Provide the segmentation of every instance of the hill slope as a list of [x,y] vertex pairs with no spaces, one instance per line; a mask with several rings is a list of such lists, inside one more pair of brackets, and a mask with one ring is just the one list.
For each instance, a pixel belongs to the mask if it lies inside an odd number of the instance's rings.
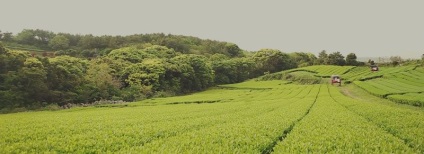
[[[424,149],[424,128],[424,111],[420,108],[395,104],[380,98],[366,95],[358,95],[366,99],[355,99],[342,94],[338,87],[327,84],[301,85],[279,80],[267,81],[257,81],[251,80],[243,83],[219,86],[210,90],[185,96],[153,99],[123,105],[98,108],[94,107],[78,108],[53,112],[32,112],[0,115],[0,153],[42,152],[78,153],[107,152],[138,153],[202,153],[206,152],[221,153],[289,153],[313,152],[322,153],[330,152],[381,153],[422,153]],[[372,97],[373,102],[367,101]]]
[[294,69],[268,75],[261,78],[262,80],[275,79],[293,79],[295,75],[297,81],[303,83],[305,79],[310,79],[310,77],[319,77],[315,80],[321,80],[321,78],[329,78],[331,75],[336,74],[341,75],[344,83],[351,83],[367,91],[372,94],[380,97],[389,99],[395,102],[424,107],[424,87],[424,68],[419,66],[413,65],[394,67],[380,67],[380,70],[375,72],[371,71],[368,67],[340,66],[335,66],[315,65],[317,66],[312,66]]

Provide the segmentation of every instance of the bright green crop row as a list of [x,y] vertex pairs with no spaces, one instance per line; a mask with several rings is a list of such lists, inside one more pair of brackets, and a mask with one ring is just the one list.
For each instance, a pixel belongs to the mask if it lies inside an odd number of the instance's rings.
[[391,100],[400,103],[412,105],[417,106],[424,106],[423,98],[418,95],[414,94],[408,94],[411,93],[420,93],[424,92],[424,72],[422,68],[417,68],[414,70],[407,70],[411,67],[406,67],[402,68],[396,68],[400,70],[405,70],[407,71],[389,74],[381,78],[363,81],[354,81],[353,83],[363,89],[374,95],[382,97],[386,97]]
[[412,85],[418,87],[424,87],[424,80],[423,78],[424,74],[420,75],[421,76],[412,75],[412,73],[410,72],[404,72],[395,74],[392,75],[384,78],[386,79],[390,79],[396,81],[401,83],[399,84],[403,84]]
[[340,75],[344,74],[350,70],[356,67],[352,66],[342,66],[324,65],[313,65],[315,66],[310,66],[301,68],[298,70],[305,70],[315,72],[317,72],[316,76],[329,77],[332,75]]
[[398,95],[389,95],[387,98],[390,100],[400,103],[405,104],[409,104],[411,105],[424,107],[424,93],[406,93],[408,94]]
[[164,98],[156,98],[145,100],[141,102],[135,104],[142,105],[150,105],[173,104],[179,104],[202,103],[214,103],[219,102],[217,103],[229,102],[238,99],[251,98],[258,95],[259,93],[268,94],[277,92],[275,91],[270,91],[270,89],[281,89],[277,93],[287,92],[291,92],[292,90],[299,89],[299,87],[291,87],[295,89],[292,89],[288,86],[284,86],[286,82],[277,80],[267,81],[257,81],[251,80],[246,82],[235,84],[222,85],[217,88],[206,91],[184,96],[179,96]]
[[379,67],[379,71],[375,72],[371,71],[369,67],[356,67],[350,70],[346,73],[342,75],[342,79],[343,78],[349,81],[354,81],[359,80],[363,81],[381,77],[384,76],[395,74],[402,72],[414,70],[417,67],[415,66],[403,66],[401,67]]
[[[306,112],[312,102],[294,103],[316,94],[317,89],[312,86],[281,86],[276,83],[274,90],[252,91],[253,95],[247,93],[248,89],[240,90],[235,89],[227,90],[221,90],[233,95],[225,96],[225,93],[217,92],[199,94],[207,100],[224,96],[234,100],[227,102],[208,104],[191,104],[144,106],[121,108],[88,108],[84,110],[71,110],[55,112],[40,112],[0,115],[0,153],[17,153],[28,152],[33,153],[48,152],[71,153],[114,152],[121,152],[125,153],[143,150],[152,151],[159,150],[154,147],[159,143],[174,138],[178,140],[186,134],[197,134],[200,139],[205,137],[201,134],[212,129],[221,128],[230,136],[234,131],[251,130],[250,125],[254,123],[259,128],[268,127],[270,131],[264,131],[262,136],[270,136],[259,144],[254,137],[242,138],[244,134],[237,134],[232,138],[221,138],[211,139],[211,144],[219,140],[224,140],[226,144],[240,142],[241,146],[224,148],[223,144],[214,145],[228,151],[236,150],[245,151],[260,151],[269,146],[281,133],[290,124]],[[175,97],[158,100],[158,104],[165,104],[172,101]],[[184,148],[207,148],[200,144],[190,144]],[[178,147],[162,149],[164,151],[185,147],[179,144]],[[195,95],[182,97],[197,99],[201,99]],[[282,119],[286,118],[286,121],[274,121],[277,116]],[[241,143],[245,140],[251,140],[252,142]],[[256,135],[262,135],[257,132],[253,131]],[[256,145],[252,148],[247,144]],[[266,122],[271,120],[274,124]],[[277,127],[275,123],[282,124]],[[262,125],[257,121],[263,121]],[[239,128],[234,126],[244,126]]]
[[[404,140],[399,139],[378,126],[357,114],[347,109],[332,98],[329,92],[329,87],[323,87],[314,106],[306,117],[296,125],[288,136],[274,148],[274,152],[279,153],[307,153],[311,152],[318,153],[410,153],[414,151],[402,142]],[[330,87],[331,89],[335,89],[334,87]]]
[[287,86],[280,86],[287,84],[287,81],[280,80],[262,81],[259,82],[254,80],[249,80],[241,83],[233,84],[220,85],[219,87],[239,88],[242,89],[257,89],[280,88],[287,88]]
[[392,134],[396,137],[402,140],[417,153],[424,153],[424,114],[423,110],[407,106],[402,106],[391,103],[380,99],[374,98],[370,96],[364,96],[371,98],[366,100],[358,100],[347,97],[342,94],[336,89],[330,88],[330,93],[333,98],[347,109],[361,116],[371,122],[375,124],[384,130]]
[[264,99],[259,102],[255,102],[267,106],[268,110],[255,117],[247,117],[241,118],[237,121],[225,123],[202,129],[200,129],[169,138],[160,139],[150,143],[139,149],[130,149],[138,152],[140,150],[147,153],[151,152],[158,153],[202,153],[206,152],[219,153],[260,153],[268,150],[274,141],[276,141],[282,135],[283,131],[287,129],[298,119],[304,115],[314,102],[314,98],[318,92],[318,85],[309,91],[311,92],[304,91],[301,97],[295,97],[291,99],[277,100],[270,100]]
[[370,73],[370,68],[368,67],[356,67],[352,69],[348,72],[342,75],[342,78],[349,81],[353,81],[358,80],[362,77]]
[[373,83],[371,82],[366,83],[368,82],[356,81],[352,82],[359,87],[367,91],[372,94],[380,97],[384,97],[391,92],[385,89],[381,89],[383,88],[379,87],[379,85],[375,86],[376,85],[368,84],[369,83]]
[[[344,153],[422,153],[424,149],[424,111],[402,108],[395,104],[391,106],[380,103],[354,100],[341,94],[336,87],[321,85],[301,85],[287,84],[281,81],[250,81],[244,83],[230,85],[191,95],[147,100],[135,103],[127,107],[117,108],[99,108],[91,107],[57,111],[30,112],[0,115],[0,153],[266,153],[270,152],[281,153],[329,152]],[[214,103],[189,103],[209,100],[222,100]]]
[[[400,82],[395,80],[389,79],[373,79],[375,80],[363,81],[355,81],[354,83],[358,85],[359,86],[367,85],[372,86],[378,89],[380,89],[386,92],[385,94],[401,93],[422,92],[424,91],[424,88],[412,84],[408,84]],[[366,90],[371,92],[372,93],[375,91],[373,90],[368,90],[367,88],[363,88]]]
[[397,67],[381,67],[380,66],[379,71],[375,72],[369,71],[369,73],[364,75],[361,75],[361,78],[358,79],[361,80],[361,81],[375,78],[379,76],[383,76],[387,75],[394,74],[401,72],[409,71],[414,69],[417,67],[415,66],[401,66]]
[[[18,119],[8,119],[11,121],[3,121],[0,136],[2,137],[0,140],[1,153],[6,153],[15,152],[20,153],[25,151],[32,152],[42,152],[49,151],[53,152],[80,153],[108,151],[112,152],[134,147],[141,146],[156,139],[169,137],[184,132],[239,118],[233,114],[242,113],[246,113],[244,106],[231,106],[211,104],[203,105],[182,105],[154,107],[123,108],[121,109],[103,109],[89,110],[82,112],[56,113],[41,113],[34,117],[34,114],[21,115]],[[257,116],[254,114],[243,114],[244,117]],[[191,114],[183,114],[188,111]]]

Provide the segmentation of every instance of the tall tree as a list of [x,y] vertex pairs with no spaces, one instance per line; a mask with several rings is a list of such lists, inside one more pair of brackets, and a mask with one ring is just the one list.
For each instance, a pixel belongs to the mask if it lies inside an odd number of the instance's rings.
[[329,64],[332,65],[337,65],[341,66],[345,65],[346,62],[343,55],[339,52],[334,52],[328,55]]
[[270,49],[261,49],[254,54],[252,58],[254,59],[257,64],[257,68],[256,75],[263,75],[263,73],[268,72],[272,73],[296,67],[296,65],[292,62],[290,57],[289,55],[278,50]]
[[21,107],[26,100],[20,91],[19,84],[19,77],[17,72],[24,66],[25,61],[28,56],[27,52],[14,51],[6,50],[0,42],[0,108],[10,107],[8,108]]
[[70,43],[69,39],[62,35],[56,35],[55,37],[50,40],[48,45],[53,49],[56,50],[64,50],[68,48],[69,48],[69,41]]
[[3,33],[2,41],[6,42],[10,42],[13,41],[13,34],[10,32],[5,32],[7,33]]
[[317,64],[320,64],[325,65],[329,64],[329,62],[328,55],[325,50],[324,50],[320,52],[317,59]]
[[131,65],[125,69],[125,74],[127,74],[128,78],[127,77],[126,82],[128,82],[130,86],[152,86],[153,90],[159,90],[160,85],[160,81],[163,77],[164,79],[165,71],[165,65],[162,59],[148,59],[140,63],[136,63]]
[[297,65],[297,67],[301,67],[313,65],[317,58],[313,54],[309,53],[299,52],[294,52],[289,54],[291,58]]
[[240,48],[235,44],[231,43],[227,43],[225,46],[225,52],[231,57],[237,57],[242,55],[242,52]]
[[24,106],[27,106],[40,105],[40,103],[45,102],[49,92],[46,82],[47,82],[47,73],[41,61],[40,61],[36,58],[30,57],[32,58],[27,58],[25,62],[24,61],[24,66],[18,71],[16,81],[16,85],[19,91],[19,95],[20,93],[24,99],[25,97],[24,102],[25,102]]
[[171,63],[178,65],[179,68],[181,73],[179,80],[180,80],[181,87],[181,91],[185,91],[186,92],[202,90],[207,88],[212,85],[213,85],[213,82],[214,76],[212,68],[208,62],[207,63],[207,58],[203,56],[191,54],[187,54],[185,55],[180,55],[175,57],[171,59],[170,60]]
[[24,29],[24,30],[17,34],[18,35],[14,38],[16,39],[18,43],[30,45],[36,45],[40,47],[45,48],[47,47],[48,43],[55,35],[53,32],[37,29],[36,30],[30,29]]
[[349,53],[346,57],[346,63],[347,65],[356,66],[358,65],[357,56],[353,53]]
[[53,32],[39,29],[36,29],[34,32],[35,36],[36,40],[37,38],[38,44],[47,45],[48,45],[48,42],[56,35]]
[[224,59],[220,61],[213,61],[212,64],[215,76],[215,81],[214,79],[215,84],[224,84],[240,82],[252,77],[252,72],[255,68],[255,62],[250,58],[235,58],[231,59]]
[[49,102],[56,102],[62,105],[65,103],[79,103],[75,101],[79,93],[81,94],[85,91],[80,91],[79,88],[85,83],[84,76],[85,72],[87,69],[87,61],[77,58],[66,56],[59,56],[54,58],[50,58],[45,66],[47,65],[47,72],[48,86],[52,91],[50,97]]
[[31,45],[37,44],[36,43],[36,37],[35,39],[36,34],[35,34],[34,30],[26,29],[22,30],[21,32],[17,34],[15,38],[18,43],[26,44]]
[[90,61],[85,75],[85,79],[91,86],[93,86],[88,89],[86,89],[91,94],[88,97],[93,100],[108,99],[108,100],[112,99],[112,97],[118,93],[119,89],[121,86],[120,82],[113,76],[113,71],[114,71],[107,63],[103,63],[101,59],[95,59]]

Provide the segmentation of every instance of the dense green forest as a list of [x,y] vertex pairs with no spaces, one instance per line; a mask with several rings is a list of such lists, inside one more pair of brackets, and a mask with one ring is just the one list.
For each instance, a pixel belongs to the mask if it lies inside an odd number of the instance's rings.
[[58,33],[42,30],[26,29],[15,35],[11,33],[0,32],[0,109],[7,110],[18,108],[34,109],[51,105],[62,106],[69,104],[89,104],[99,100],[128,101],[134,101],[154,97],[178,95],[204,90],[212,86],[220,84],[236,83],[266,74],[294,68],[318,64],[339,65],[361,65],[365,64],[356,61],[356,55],[352,52],[345,57],[339,52],[328,53],[322,50],[317,57],[313,54],[301,52],[286,53],[273,49],[262,49],[258,51],[245,51],[233,43],[202,39],[189,36],[157,34],[140,34],[125,36],[100,36]]

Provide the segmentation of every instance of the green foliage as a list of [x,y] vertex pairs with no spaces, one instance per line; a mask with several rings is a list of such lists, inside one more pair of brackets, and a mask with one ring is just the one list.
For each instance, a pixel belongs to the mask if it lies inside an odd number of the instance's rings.
[[311,72],[300,70],[295,70],[291,71],[286,71],[277,73],[267,74],[257,79],[260,81],[277,80],[281,80],[290,81],[290,83],[303,84],[309,85],[312,84],[318,84],[322,83],[322,78],[315,75],[315,72]]
[[[26,105],[25,98],[25,93],[21,93],[21,89],[25,89],[25,84],[20,83],[20,77],[29,78],[25,76],[24,77],[23,73],[26,69],[21,69],[24,67],[28,54],[27,52],[13,51],[6,49],[0,43],[0,108],[5,108],[7,107],[12,108]],[[29,75],[34,74],[36,77],[36,71],[28,74]],[[30,68],[31,67],[28,62],[27,64]],[[29,84],[33,84],[26,82]]]
[[335,52],[328,55],[328,64],[331,65],[339,65],[341,66],[345,65],[346,62],[343,55],[339,52]]
[[0,41],[7,42],[13,41],[13,34],[10,32],[3,32],[3,34],[0,30]]
[[160,59],[149,59],[139,63],[133,64],[127,67],[124,72],[124,76],[128,76],[128,77],[125,82],[128,82],[130,86],[138,85],[139,86],[151,86],[155,87],[152,89],[158,89],[160,85],[160,79],[164,77],[165,73],[165,69],[164,62]]
[[266,72],[268,72],[272,73],[292,68],[296,67],[293,63],[288,54],[282,53],[281,51],[272,49],[262,49],[258,51],[257,51],[252,57],[257,65],[257,70],[255,70],[255,75],[262,75]]
[[353,53],[349,53],[346,57],[346,65],[355,66],[357,66],[359,64],[357,60],[357,56]]
[[308,73],[306,74],[295,72],[287,74],[286,74],[283,79],[294,82],[301,84],[308,84],[306,85],[313,84],[318,84],[322,83],[322,78],[320,77],[312,76],[309,74]]
[[[134,45],[112,50],[103,57],[89,60],[67,56],[60,56],[53,58],[31,58],[27,52],[7,50],[0,43],[0,108],[0,112],[19,111],[41,107],[56,110],[67,103],[88,103],[100,100],[123,100],[128,101],[141,100],[137,103],[108,105],[104,108],[87,107],[53,112],[30,112],[4,115],[0,115],[0,153],[193,153],[207,152],[215,153],[316,153],[423,153],[424,131],[420,126],[424,125],[424,113],[420,108],[388,102],[380,103],[382,99],[365,94],[362,99],[353,99],[340,93],[338,88],[321,84],[321,80],[333,74],[337,74],[372,94],[398,102],[422,107],[423,80],[424,70],[414,65],[398,67],[381,67],[379,72],[372,72],[366,67],[342,66],[311,66],[279,72],[285,69],[309,65],[311,61],[325,61],[324,53],[314,60],[314,56],[302,53],[285,54],[277,50],[264,49],[244,57],[236,45],[187,37],[167,36],[158,34],[128,36],[129,41],[137,42],[150,40],[156,43]],[[89,36],[80,44],[90,48],[122,45],[121,38]],[[259,79],[237,84],[221,85],[206,91],[184,96],[164,98],[151,98],[202,91],[216,84],[240,82],[262,74],[268,73]],[[83,51],[76,49],[68,51],[76,56],[81,55],[88,57],[96,49]],[[69,35],[64,35],[72,45],[77,39],[71,39]],[[293,82],[302,83],[307,85],[289,84]],[[348,55],[346,59],[356,59]],[[159,46],[160,42],[167,46]]]
[[138,63],[147,58],[156,58],[157,56],[150,54],[145,51],[134,46],[130,46],[132,47],[127,47],[114,50],[110,52],[107,56],[107,57],[112,59],[115,60],[120,60],[127,61],[131,63]]
[[297,64],[297,67],[304,67],[313,65],[316,60],[317,62],[317,57],[314,55],[310,53],[295,52],[290,54],[289,53],[291,60]]
[[154,45],[145,44],[144,46],[147,46],[142,48],[146,53],[154,55],[158,57],[159,58],[171,58],[176,56],[180,53],[175,52],[174,49],[171,48],[171,49],[164,46]]
[[53,40],[50,40],[48,44],[49,46],[50,47],[55,50],[64,50],[68,48],[69,46],[69,41],[70,43],[69,39],[62,35],[56,35],[56,36],[51,39]]
[[[95,36],[90,34],[86,35],[63,33],[53,33],[48,31],[37,29],[36,30],[30,29],[24,29],[14,37],[11,33],[1,33],[0,41],[4,41],[11,45],[11,47],[26,46],[30,46],[35,49],[52,50],[61,50],[66,51],[69,49],[74,49],[79,52],[86,51],[94,51],[93,55],[106,55],[103,51],[107,50],[109,51],[120,48],[140,44],[148,44],[160,46],[168,48],[180,53],[189,54],[196,54],[209,56],[217,53],[226,55],[228,57],[240,57],[244,56],[243,51],[235,44],[227,42],[222,42],[210,40],[203,40],[195,37],[176,35],[166,35],[162,33],[150,34],[138,34],[126,36],[109,36],[111,35]],[[65,51],[60,55],[69,55]],[[9,39],[13,37],[16,39]],[[85,54],[81,54],[80,56]]]
[[25,29],[23,31],[17,34],[15,40],[16,38],[17,42],[24,44],[34,44],[36,41],[35,34],[33,30]]
[[250,73],[254,71],[255,67],[255,64],[253,60],[248,58],[232,58],[234,59],[213,60],[212,67],[214,71],[215,75],[215,84],[224,84],[241,82],[248,79],[252,77]]
[[35,45],[41,48],[48,48],[49,41],[56,35],[52,32],[38,29],[34,30],[30,29],[24,29],[24,30],[17,34],[15,38],[16,42],[23,44],[31,45]]
[[[16,35],[13,40],[5,42],[9,48],[31,50],[31,55],[27,52],[13,50],[12,52],[1,47],[0,62],[0,90],[4,104],[1,108],[8,106],[13,108],[43,106],[51,104],[67,105],[69,103],[91,103],[95,101],[107,99],[123,99],[127,101],[137,100],[174,94],[179,95],[204,90],[215,85],[241,82],[256,77],[292,68],[313,65],[317,60],[314,54],[297,52],[289,54],[283,53],[277,50],[265,49],[255,52],[248,52],[241,49],[234,43],[200,39],[195,37],[176,35],[166,35],[162,33],[152,34],[140,34],[124,36],[111,36],[77,35],[65,33],[57,33],[36,29],[26,29]],[[5,37],[6,33],[0,33],[3,42]],[[48,58],[30,58],[32,57],[50,57]]]
[[225,46],[225,47],[224,51],[231,57],[238,57],[242,55],[241,49],[235,44],[231,43],[227,43]]
[[[111,100],[114,96],[119,94],[119,88],[121,88],[121,84],[113,75],[113,71],[114,71],[107,63],[103,63],[100,59],[96,59],[91,61],[90,61],[86,74],[83,78],[87,81],[86,85],[91,85],[92,87],[90,90],[90,96],[88,96],[88,99],[95,100],[100,100],[102,99]],[[88,102],[92,102],[90,101],[85,101]]]
[[48,86],[51,91],[51,94],[49,98],[49,102],[56,102],[62,105],[66,103],[72,103],[72,102],[76,103],[75,98],[78,94],[85,93],[79,89],[85,82],[84,78],[84,74],[86,73],[88,62],[77,58],[66,56],[59,56],[57,57],[46,60],[47,69],[48,75],[47,73]]
[[39,103],[47,101],[46,100],[46,93],[48,93],[47,80],[47,72],[42,63],[42,62],[35,58],[27,58],[25,62],[24,61],[24,65],[17,73],[17,74],[16,78],[14,82],[16,87],[17,87],[17,93],[18,93],[24,98],[28,98],[21,102],[25,104],[21,106],[30,106],[35,103]]
[[317,59],[317,63],[316,64],[326,65],[330,64],[329,63],[328,55],[325,50],[324,50],[320,52]]
[[189,54],[185,54],[187,55],[180,55],[170,59],[170,63],[177,65],[180,69],[180,75],[178,75],[179,82],[181,87],[181,91],[186,91],[186,92],[202,90],[203,90],[214,84],[213,78],[214,80],[212,67],[210,65],[207,61],[206,57],[197,55]]

